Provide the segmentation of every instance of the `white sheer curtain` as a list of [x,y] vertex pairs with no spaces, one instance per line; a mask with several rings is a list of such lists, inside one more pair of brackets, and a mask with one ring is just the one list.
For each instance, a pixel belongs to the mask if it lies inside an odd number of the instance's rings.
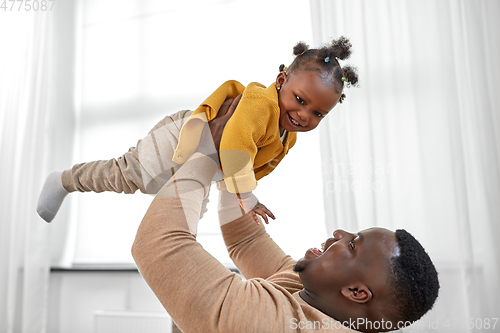
[[321,128],[326,223],[329,233],[339,227],[354,231],[374,225],[395,229],[405,228],[420,240],[435,262],[440,275],[441,291],[436,306],[414,329],[421,331],[485,332],[500,331],[500,324],[493,319],[500,317],[500,290],[498,286],[500,263],[500,247],[497,239],[500,234],[500,64],[500,1],[437,1],[348,1],[312,0],[311,5],[314,39],[317,44],[342,35],[349,37],[354,47],[354,53],[349,62],[359,68],[361,88],[346,90],[347,100],[329,115]]
[[51,90],[50,70],[51,54],[50,14],[46,12],[30,12],[13,10],[0,13],[0,38],[2,45],[0,56],[0,155],[2,159],[0,197],[1,216],[0,231],[0,332],[45,332],[49,270],[49,237],[47,225],[41,222],[35,211],[37,198],[41,180],[45,172],[47,143],[45,129],[50,116]]

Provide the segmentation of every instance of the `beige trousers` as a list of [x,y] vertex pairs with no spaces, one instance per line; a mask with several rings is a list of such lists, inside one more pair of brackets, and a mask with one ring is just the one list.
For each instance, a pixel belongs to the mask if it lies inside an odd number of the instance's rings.
[[164,118],[152,129],[144,139],[138,141],[137,146],[132,148],[119,158],[78,164],[74,165],[71,170],[64,171],[62,177],[63,186],[69,192],[79,191],[84,192],[92,191],[97,192],[110,191],[120,193],[133,193],[138,189],[143,193],[156,194],[178,169],[181,165],[172,161],[173,154],[177,146],[180,130],[193,111],[184,110]]

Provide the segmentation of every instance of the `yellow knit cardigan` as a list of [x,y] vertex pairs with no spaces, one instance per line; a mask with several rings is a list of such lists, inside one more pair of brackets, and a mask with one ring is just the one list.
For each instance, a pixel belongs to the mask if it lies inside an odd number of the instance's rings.
[[282,143],[280,137],[279,123],[280,111],[278,101],[278,95],[274,83],[267,88],[258,82],[250,83],[246,88],[237,81],[232,80],[224,83],[197,108],[183,126],[180,133],[178,145],[173,157],[174,162],[182,164],[197,148],[205,122],[212,120],[225,100],[243,94],[235,112],[228,122],[222,135],[219,154],[224,174],[225,187],[232,193],[240,193],[249,192],[255,189],[258,180],[272,172],[296,141],[296,133],[288,133],[286,141]]

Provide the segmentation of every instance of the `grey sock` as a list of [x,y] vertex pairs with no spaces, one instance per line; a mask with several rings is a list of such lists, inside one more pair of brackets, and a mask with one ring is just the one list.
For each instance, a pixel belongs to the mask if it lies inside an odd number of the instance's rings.
[[69,192],[66,191],[63,186],[61,177],[62,175],[62,171],[52,171],[48,176],[45,182],[39,197],[37,208],[38,214],[47,222],[51,222],[57,213],[64,199]]

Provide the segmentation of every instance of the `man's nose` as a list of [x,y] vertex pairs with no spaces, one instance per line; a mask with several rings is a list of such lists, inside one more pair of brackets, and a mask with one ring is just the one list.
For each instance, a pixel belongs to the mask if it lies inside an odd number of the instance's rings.
[[333,232],[333,236],[335,240],[339,240],[349,236],[353,236],[355,234],[353,234],[341,229],[338,229]]

